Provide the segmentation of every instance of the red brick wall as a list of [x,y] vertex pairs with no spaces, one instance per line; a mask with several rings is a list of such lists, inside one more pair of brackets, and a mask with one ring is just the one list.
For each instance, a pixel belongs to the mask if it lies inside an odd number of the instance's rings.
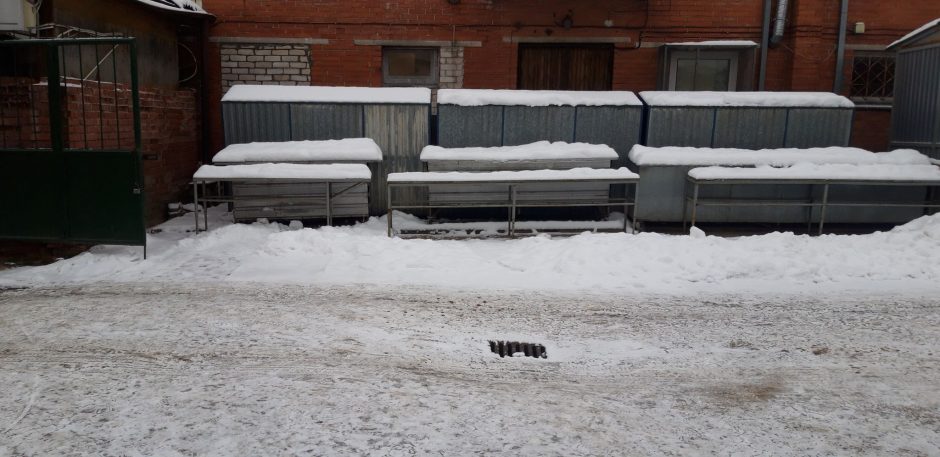
[[[354,39],[481,41],[483,47],[467,47],[464,51],[464,88],[515,88],[518,45],[506,37],[630,37],[630,43],[616,47],[614,62],[614,89],[641,91],[656,88],[659,64],[656,43],[724,39],[761,40],[763,1],[753,0],[602,0],[587,2],[568,0],[462,0],[455,6],[444,0],[404,0],[381,2],[361,0],[292,0],[259,0],[248,2],[205,0],[203,6],[217,17],[209,36],[225,37],[328,38],[329,45],[311,45],[312,73],[311,84],[381,86],[381,49],[377,46],[355,46]],[[766,89],[832,91],[835,68],[840,0],[792,0],[784,41],[769,51]],[[901,3],[878,0],[853,0],[850,4],[849,23],[866,22],[867,33],[860,35],[848,34],[848,45],[885,45],[940,14],[940,3],[936,0],[912,0]],[[209,95],[214,149],[222,147],[219,99],[218,46],[210,46],[209,67],[210,82]],[[574,25],[569,31],[554,23],[571,10]],[[610,19],[614,26],[606,28],[604,21]]]
[[[185,199],[188,195],[187,185],[198,164],[201,131],[199,101],[194,90],[145,89],[140,90],[141,126],[145,198],[148,225],[152,225],[165,220],[167,204]],[[100,89],[95,82],[87,81],[80,86],[70,79],[63,100],[65,129],[63,138],[66,148],[97,149],[133,149],[134,141],[130,93],[127,86],[102,83]],[[48,86],[27,78],[3,78],[0,82],[0,93],[3,115],[0,119],[0,147],[49,148]]]
[[856,110],[851,141],[851,145],[857,147],[868,150],[879,152],[888,150],[890,145],[890,133],[891,113],[891,109],[867,109],[861,108]]

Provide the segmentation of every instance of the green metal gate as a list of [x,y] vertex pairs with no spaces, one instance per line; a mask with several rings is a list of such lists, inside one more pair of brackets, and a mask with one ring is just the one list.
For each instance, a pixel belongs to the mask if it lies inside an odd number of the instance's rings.
[[141,162],[141,128],[135,39],[131,38],[76,38],[72,39],[31,39],[0,41],[0,239],[36,240],[61,242],[145,245],[146,240]]

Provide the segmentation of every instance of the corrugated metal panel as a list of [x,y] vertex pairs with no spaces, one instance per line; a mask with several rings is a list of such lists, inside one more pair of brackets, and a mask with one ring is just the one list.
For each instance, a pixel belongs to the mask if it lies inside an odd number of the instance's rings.
[[656,147],[665,146],[711,147],[714,126],[715,110],[711,108],[668,107],[654,107],[649,110],[647,122],[647,145]]
[[503,111],[503,106],[472,106],[438,105],[438,142],[440,146],[449,148],[468,147],[489,147],[502,145]]
[[575,127],[574,122],[575,108],[570,106],[531,107],[517,106],[506,106],[504,112],[504,124],[503,141],[504,145],[520,145],[540,141],[559,141],[572,142],[574,138]]
[[287,104],[279,103],[256,103],[224,102],[223,107],[223,122],[226,145],[262,141],[289,141],[291,137],[290,109]]
[[625,166],[629,163],[627,155],[632,147],[640,142],[642,123],[642,107],[636,106],[619,107],[597,106],[583,106],[577,108],[577,123],[575,131],[575,141],[596,144],[605,144],[616,150],[621,159],[614,165]]
[[[430,107],[426,105],[364,105],[365,122],[364,129],[365,136],[373,139],[383,151],[384,157],[383,163],[371,166],[374,175],[370,197],[370,213],[381,214],[387,210],[386,179],[388,173],[397,172],[411,172],[422,171],[422,164],[420,160],[420,151],[428,144],[428,134]],[[427,198],[425,189],[396,189],[395,201],[400,204],[417,203],[425,203]]]
[[787,110],[783,108],[774,109],[730,108],[717,109],[715,132],[712,147],[720,148],[762,149],[783,147],[786,130]]
[[824,147],[835,146],[848,146],[850,141],[853,121],[853,109],[834,109],[790,108],[785,147],[798,148]]
[[903,51],[898,54],[896,66],[894,104],[892,116],[892,146],[915,148],[935,158],[940,158],[940,80],[937,76],[940,72],[940,46],[909,51]]
[[291,118],[291,140],[324,140],[362,137],[364,132],[363,123],[363,110],[362,105],[352,104],[291,104],[290,108]]

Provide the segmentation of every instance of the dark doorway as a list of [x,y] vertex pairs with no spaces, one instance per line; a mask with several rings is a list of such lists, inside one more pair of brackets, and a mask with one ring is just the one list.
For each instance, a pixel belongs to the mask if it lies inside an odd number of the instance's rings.
[[613,61],[613,46],[608,44],[572,44],[568,45],[548,44],[519,44],[518,89],[537,90],[584,90],[603,91],[612,89]]

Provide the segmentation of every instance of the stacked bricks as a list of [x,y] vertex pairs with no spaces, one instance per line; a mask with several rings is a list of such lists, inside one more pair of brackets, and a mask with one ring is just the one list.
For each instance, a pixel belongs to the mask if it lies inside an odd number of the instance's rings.
[[439,88],[461,88],[463,85],[463,78],[464,74],[463,65],[464,60],[463,55],[463,47],[442,47],[440,50],[440,59],[439,66],[440,70],[439,81]]
[[309,52],[309,47],[305,45],[275,44],[249,44],[248,43],[222,44],[220,51],[221,57],[221,77],[223,94],[234,84],[295,85],[309,85],[311,71]]

